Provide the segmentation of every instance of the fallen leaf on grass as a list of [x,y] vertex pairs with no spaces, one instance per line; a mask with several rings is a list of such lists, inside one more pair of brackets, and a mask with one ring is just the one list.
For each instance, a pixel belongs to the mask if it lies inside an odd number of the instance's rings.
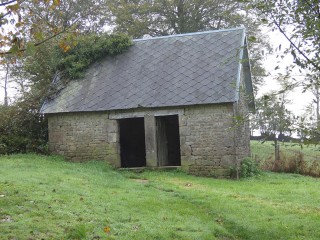
[[110,229],[111,230],[109,226],[106,226],[104,229],[105,234],[106,233],[110,233]]

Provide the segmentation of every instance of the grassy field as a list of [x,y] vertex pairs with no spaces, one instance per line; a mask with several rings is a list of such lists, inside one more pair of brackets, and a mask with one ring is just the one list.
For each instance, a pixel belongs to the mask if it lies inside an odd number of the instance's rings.
[[[280,152],[289,156],[290,156],[294,155],[300,152],[304,154],[304,159],[309,162],[315,160],[320,161],[320,145],[314,146],[316,145],[303,145],[302,149],[299,144],[295,143],[279,142]],[[274,159],[274,143],[271,141],[267,141],[263,143],[259,141],[253,140],[251,140],[251,151],[253,155],[258,157],[261,161],[262,160],[270,158]]]
[[141,173],[112,170],[105,162],[73,163],[64,162],[61,158],[31,155],[0,156],[0,239],[151,239],[289,239],[320,239],[320,203],[319,179],[290,174],[265,173],[260,177],[237,181],[233,180],[221,180],[189,176],[179,171],[163,172],[146,171]]

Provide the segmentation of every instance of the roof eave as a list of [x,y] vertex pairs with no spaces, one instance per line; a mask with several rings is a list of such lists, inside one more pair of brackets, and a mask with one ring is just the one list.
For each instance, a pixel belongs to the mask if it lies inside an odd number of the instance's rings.
[[236,84],[235,98],[235,102],[237,102],[239,101],[240,93],[240,84],[241,80],[242,64],[243,57],[244,53],[245,43],[246,36],[245,38],[246,32],[245,34],[245,29],[243,29],[241,41],[240,43],[239,54],[238,68]]
[[237,78],[236,89],[235,102],[238,102],[240,97],[240,86],[242,71],[244,75],[245,86],[246,88],[245,90],[246,96],[248,99],[248,106],[250,111],[253,112],[255,111],[255,107],[253,89],[252,83],[251,68],[247,46],[247,40],[245,31],[244,29],[241,43],[241,47],[239,57],[239,61]]
[[255,106],[253,90],[252,77],[251,72],[251,68],[249,54],[247,47],[247,39],[245,39],[245,44],[243,58],[243,69],[245,85],[245,90],[248,103],[249,110],[252,112],[255,112]]

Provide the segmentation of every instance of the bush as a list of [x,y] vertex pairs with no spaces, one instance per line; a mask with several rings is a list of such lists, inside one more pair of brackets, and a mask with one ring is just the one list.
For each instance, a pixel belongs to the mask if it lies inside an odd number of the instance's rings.
[[245,158],[247,159],[242,160],[240,167],[240,177],[243,178],[256,176],[260,174],[261,172],[261,170],[259,168],[259,164],[257,162],[250,158]]
[[[54,76],[58,71],[68,80],[82,77],[89,66],[94,62],[108,55],[114,55],[122,52],[129,48],[132,44],[131,38],[125,35],[88,34],[77,36],[77,39],[68,39],[62,38],[59,44],[55,41],[51,41],[36,48],[34,53],[25,57],[21,62],[23,66],[13,70],[11,76],[19,79],[24,78],[28,79],[28,86],[29,90],[22,95],[16,102],[9,106],[2,106],[0,103],[0,154],[23,153],[29,152],[48,153],[48,148],[47,141],[48,137],[47,120],[40,112],[41,105],[45,99],[55,94],[56,89],[50,85]],[[69,40],[76,41],[69,46]]]
[[30,106],[22,104],[22,101],[13,105],[7,106],[0,106],[0,154],[24,153],[29,152],[44,153],[48,152],[46,147],[47,143],[47,119],[43,116],[36,110],[31,110]]
[[275,172],[292,173],[315,177],[320,177],[320,164],[318,160],[308,161],[305,160],[305,158],[304,154],[300,151],[295,151],[294,153],[289,155],[283,152],[280,152],[280,158],[279,160],[275,160],[271,157],[265,161],[262,167],[263,170],[267,170]]
[[305,172],[308,167],[307,164],[304,159],[304,155],[300,152],[296,152],[292,155],[287,155],[281,152],[280,153],[280,159],[273,161],[273,164],[269,165],[269,168],[271,167],[272,168],[267,170],[270,170],[276,172],[294,173],[301,174]]
[[311,165],[308,172],[308,175],[314,177],[320,177],[320,166],[319,161],[315,160],[314,160]]
[[56,46],[55,51],[54,62],[56,62],[57,66],[55,66],[56,69],[65,73],[67,78],[72,79],[83,78],[85,71],[92,63],[105,57],[108,55],[110,56],[122,53],[132,45],[132,42],[129,36],[122,34],[110,34],[112,35],[104,34],[90,34],[81,36],[77,39],[76,44],[74,47],[67,51],[66,51],[60,46]]

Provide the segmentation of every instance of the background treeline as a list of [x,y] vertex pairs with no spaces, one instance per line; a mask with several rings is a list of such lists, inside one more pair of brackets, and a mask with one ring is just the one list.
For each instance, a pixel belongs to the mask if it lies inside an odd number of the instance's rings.
[[[259,28],[261,22],[255,20],[254,16],[242,1],[228,0],[229,1],[210,0],[200,1],[196,0],[186,1],[147,1],[143,0],[123,1],[86,0],[74,1],[70,0],[64,1],[27,0],[22,4],[15,2],[6,4],[3,14],[10,13],[4,17],[0,16],[2,20],[1,25],[9,25],[16,30],[9,33],[1,32],[0,45],[11,49],[1,54],[4,77],[1,81],[5,94],[4,103],[0,108],[0,153],[28,152],[29,151],[46,153],[48,149],[47,144],[47,119],[39,111],[43,102],[54,95],[56,90],[51,84],[53,77],[59,75],[65,84],[73,79],[81,78],[86,68],[93,62],[107,55],[119,54],[132,44],[130,39],[143,37],[144,35],[157,36],[219,29],[245,25],[252,37],[252,60],[255,64],[252,70],[256,73],[254,79],[257,84],[261,83],[262,77],[265,73],[262,64],[262,51],[257,50],[263,48],[269,48],[269,44],[263,37]],[[9,86],[14,86],[16,95],[14,99],[10,98]]]
[[[145,35],[158,36],[245,26],[247,32],[252,72],[255,92],[263,85],[264,78],[268,75],[262,64],[266,53],[273,51],[267,39],[261,28],[280,31],[288,40],[291,45],[286,49],[276,46],[280,56],[291,53],[295,63],[307,77],[300,82],[291,76],[291,68],[288,68],[286,73],[277,77],[281,85],[281,89],[257,100],[257,114],[251,117],[252,127],[264,134],[291,136],[295,131],[302,139],[318,139],[320,113],[319,68],[319,35],[320,31],[319,2],[315,0],[302,1],[232,0],[223,1],[217,0],[107,0],[67,0],[63,1],[51,0],[26,0],[24,1],[1,1],[0,20],[0,65],[2,69],[2,77],[0,82],[4,95],[3,103],[0,108],[0,153],[7,153],[33,151],[40,152],[47,152],[47,127],[46,118],[39,113],[42,103],[56,93],[51,84],[53,77],[59,75],[65,84],[73,79],[81,78],[83,72],[91,63],[108,54],[119,54],[130,46],[132,38],[140,38]],[[312,91],[314,98],[310,107],[317,111],[310,111],[298,121],[287,109],[284,95],[297,86],[302,87],[304,91]],[[11,95],[14,87],[15,98]],[[250,116],[243,116],[246,121]]]

